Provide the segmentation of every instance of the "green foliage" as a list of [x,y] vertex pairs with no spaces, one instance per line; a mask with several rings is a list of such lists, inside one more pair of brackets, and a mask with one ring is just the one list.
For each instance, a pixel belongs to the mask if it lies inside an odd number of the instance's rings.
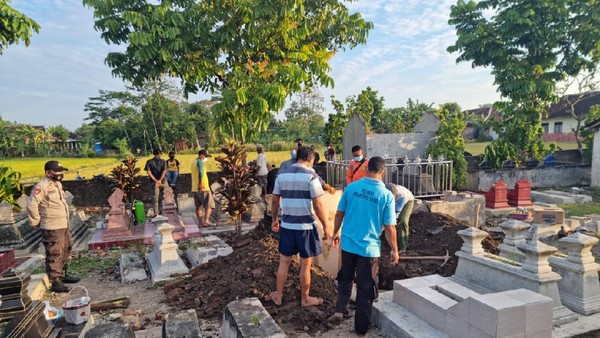
[[47,156],[51,148],[51,141],[48,132],[42,128],[5,121],[0,118],[0,157],[4,157]]
[[96,0],[84,0],[84,4],[94,9],[95,28],[102,32],[102,37],[107,43],[127,45],[126,52],[111,52],[105,60],[115,74],[139,88],[149,80],[155,80],[166,74],[181,79],[186,93],[194,93],[200,90],[217,94],[222,99],[212,108],[221,131],[243,141],[254,138],[267,129],[272,113],[283,108],[287,97],[291,94],[317,85],[330,86],[334,83],[328,75],[330,58],[339,50],[365,43],[368,31],[374,27],[357,13],[350,14],[343,1],[333,0],[310,1],[288,0],[214,0],[200,1],[186,0],[157,2],[148,0],[130,1]]
[[112,143],[113,147],[119,150],[119,153],[120,157],[126,158],[132,156],[134,156],[133,155],[130,150],[127,141],[123,138],[118,138],[120,139],[115,139]]
[[600,59],[600,18],[597,0],[583,1],[559,0],[555,1],[537,0],[503,0],[469,1],[459,0],[451,8],[449,24],[455,26],[458,37],[454,45],[448,47],[448,52],[459,52],[458,62],[471,61],[472,67],[490,67],[499,91],[510,102],[498,102],[495,106],[501,112],[502,122],[496,127],[501,145],[496,146],[495,153],[499,154],[511,146],[517,152],[514,156],[521,158],[542,156],[545,152],[541,139],[542,133],[540,122],[547,106],[556,99],[555,95],[556,83],[570,76],[575,77],[584,71],[594,71]]
[[467,163],[464,156],[464,140],[462,136],[462,132],[466,126],[465,115],[456,103],[447,103],[442,105],[436,110],[435,114],[439,118],[441,123],[439,128],[436,133],[437,142],[427,147],[427,153],[435,157],[443,156],[448,160],[453,160],[453,186],[458,187],[462,186],[466,183],[467,167]]
[[134,193],[140,188],[140,181],[135,179],[138,177],[141,170],[137,165],[138,159],[131,156],[128,156],[116,167],[112,169],[109,175],[112,181],[111,187],[114,189],[119,188],[124,192],[124,197],[127,202],[133,202]]
[[21,178],[21,172],[13,171],[10,167],[0,166],[0,201],[6,201],[11,204],[12,204],[15,209],[19,209],[16,199],[23,193],[23,187],[20,182]]
[[234,221],[236,225],[236,235],[241,237],[242,221],[242,216],[250,210],[253,202],[252,188],[256,183],[254,169],[245,164],[247,155],[246,147],[235,142],[230,142],[229,146],[221,148],[223,155],[216,158],[221,171],[219,181],[221,188],[216,192],[225,198],[221,210],[227,212]]
[[325,121],[323,115],[324,111],[322,95],[317,91],[303,91],[299,93],[298,100],[293,101],[288,108],[284,112],[286,119],[278,125],[283,137],[288,140],[294,140],[300,138],[304,139],[307,144],[318,141],[322,135],[325,125]]
[[65,127],[61,124],[61,125],[49,127],[48,129],[48,133],[52,136],[56,138],[61,141],[65,141],[69,139],[70,137],[70,131]]
[[345,128],[348,122],[349,116],[346,112],[342,103],[338,101],[331,95],[331,102],[336,112],[337,113],[329,114],[327,123],[325,125],[325,141],[330,143],[337,153],[342,153],[343,149],[342,142]]
[[512,144],[503,140],[497,140],[496,142],[492,142],[485,148],[484,153],[483,160],[487,162],[490,167],[496,169],[502,168],[503,162],[507,159],[511,159],[516,157],[517,149]]
[[0,0],[0,54],[2,54],[4,49],[13,44],[18,44],[21,40],[27,47],[30,43],[30,38],[34,32],[39,33],[40,26],[35,21],[9,6],[10,0]]
[[419,122],[423,115],[433,111],[432,104],[427,104],[419,102],[418,100],[414,101],[409,98],[405,107],[390,108],[383,109],[376,119],[378,120],[374,122],[375,116],[371,120],[373,131],[377,133],[408,133],[413,131],[415,125]]

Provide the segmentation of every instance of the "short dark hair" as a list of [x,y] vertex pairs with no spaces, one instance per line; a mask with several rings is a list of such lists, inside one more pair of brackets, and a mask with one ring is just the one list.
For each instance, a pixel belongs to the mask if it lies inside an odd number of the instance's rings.
[[154,156],[161,154],[161,151],[158,149],[154,149],[153,151],[153,155],[156,155]]
[[314,158],[314,150],[308,147],[300,146],[297,151],[297,156],[296,160],[301,160],[307,162]]
[[362,148],[358,145],[356,145],[352,147],[351,151],[352,153],[362,150]]
[[257,153],[262,153],[263,152],[263,148],[259,146],[258,148],[257,146]]
[[301,138],[299,138],[295,140],[296,143],[301,142],[303,143],[305,141]]
[[382,173],[385,168],[385,161],[382,157],[376,156],[377,157],[370,158],[368,164],[368,171],[372,173]]
[[175,152],[174,151],[170,151],[168,155],[171,156],[171,155],[175,155]]

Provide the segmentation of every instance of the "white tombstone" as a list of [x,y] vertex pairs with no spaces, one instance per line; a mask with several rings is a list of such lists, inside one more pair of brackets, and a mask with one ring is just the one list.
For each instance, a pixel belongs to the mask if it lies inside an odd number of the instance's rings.
[[0,204],[0,224],[11,224],[15,223],[12,204],[6,201],[2,201]]
[[189,272],[187,267],[177,253],[178,246],[174,240],[172,234],[175,227],[167,223],[168,219],[163,216],[158,216],[152,219],[156,226],[156,231],[154,235],[154,247],[151,253],[147,254],[147,259],[150,269],[153,284],[163,281],[171,280],[173,274],[185,274]]

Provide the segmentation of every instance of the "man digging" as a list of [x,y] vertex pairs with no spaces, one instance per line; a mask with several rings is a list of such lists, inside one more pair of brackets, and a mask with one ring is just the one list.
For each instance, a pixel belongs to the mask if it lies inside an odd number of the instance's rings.
[[[301,307],[315,306],[323,303],[323,298],[310,297],[311,270],[312,258],[321,254],[322,249],[318,234],[316,220],[311,210],[311,203],[318,218],[323,226],[324,235],[323,240],[329,239],[331,230],[322,204],[321,197],[324,193],[317,174],[311,168],[314,161],[314,151],[306,147],[299,147],[297,154],[297,162],[285,173],[278,176],[275,183],[271,208],[272,216],[272,230],[280,233],[279,244],[280,259],[277,274],[276,291],[270,293],[271,300],[277,305],[282,305],[283,292],[288,275],[289,268],[293,257],[299,253],[301,265],[300,271]],[[282,221],[279,225],[278,213],[280,205],[282,210]]]
[[67,275],[67,267],[72,245],[71,234],[69,226],[69,209],[61,183],[63,172],[69,170],[56,161],[48,161],[44,168],[46,177],[33,188],[27,207],[27,212],[31,226],[35,228],[41,227],[42,241],[45,248],[45,254],[46,272],[51,282],[51,291],[59,293],[69,292],[70,288],[62,283],[78,283],[80,278]]

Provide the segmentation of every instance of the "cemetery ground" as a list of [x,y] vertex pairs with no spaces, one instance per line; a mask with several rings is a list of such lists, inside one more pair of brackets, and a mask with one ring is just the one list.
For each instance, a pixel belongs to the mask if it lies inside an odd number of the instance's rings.
[[[161,326],[166,313],[194,308],[199,319],[204,337],[217,337],[224,310],[227,304],[237,299],[256,296],[289,337],[353,337],[353,305],[350,306],[349,319],[337,327],[330,326],[327,319],[333,314],[337,297],[334,276],[313,265],[312,274],[311,295],[324,298],[324,303],[317,307],[301,308],[299,300],[300,288],[298,277],[300,263],[296,260],[292,263],[284,294],[284,304],[276,307],[270,300],[268,294],[274,289],[278,259],[276,235],[265,229],[271,224],[267,216],[260,227],[236,239],[231,232],[219,235],[233,248],[233,253],[227,256],[214,258],[207,263],[191,269],[189,275],[179,277],[174,281],[153,286],[149,280],[126,283],[120,283],[118,260],[124,252],[134,252],[142,256],[152,248],[141,245],[103,250],[88,250],[74,251],[70,271],[83,277],[80,284],[88,289],[93,302],[128,296],[131,302],[128,308],[101,311],[94,314],[96,323],[112,321],[128,323],[136,330],[158,330]],[[462,222],[448,216],[422,211],[412,215],[410,245],[405,256],[434,256],[444,255],[447,249],[452,257],[443,267],[440,261],[402,261],[392,268],[389,264],[389,248],[384,240],[383,256],[380,261],[379,286],[381,290],[391,290],[394,280],[437,274],[448,277],[454,273],[458,260],[453,254],[461,248],[462,241],[456,232],[469,226],[466,222]],[[66,295],[47,294],[46,298],[55,306],[59,307],[66,300]],[[494,252],[497,242],[502,238],[497,234],[493,234],[486,241],[486,249]],[[382,333],[374,327],[366,337],[382,337]],[[184,254],[189,242],[180,242],[179,249]],[[493,219],[489,227],[495,226]],[[325,244],[325,251],[331,249]],[[37,273],[44,272],[38,268]]]

